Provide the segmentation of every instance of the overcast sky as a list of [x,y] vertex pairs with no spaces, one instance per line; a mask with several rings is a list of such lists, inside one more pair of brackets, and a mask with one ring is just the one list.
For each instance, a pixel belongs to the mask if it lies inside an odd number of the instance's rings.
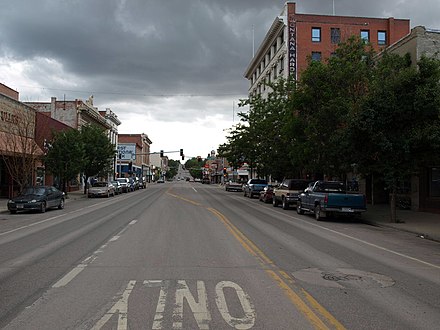
[[[243,75],[252,57],[252,25],[254,29],[255,48],[257,49],[273,21],[282,11],[285,0],[0,0],[0,82],[18,91],[22,102],[33,101],[49,102],[51,97],[86,100],[90,95],[94,95],[94,103],[100,110],[111,109],[123,123],[119,127],[119,133],[146,133],[152,141],[151,151],[171,151],[183,148],[186,156],[205,156],[225,141],[226,129],[237,122],[238,100],[246,97],[249,84]],[[336,15],[411,19],[411,28],[420,25],[440,30],[440,0],[334,0]],[[332,15],[333,0],[297,0],[297,13]],[[179,159],[177,154],[169,154],[170,158]]]

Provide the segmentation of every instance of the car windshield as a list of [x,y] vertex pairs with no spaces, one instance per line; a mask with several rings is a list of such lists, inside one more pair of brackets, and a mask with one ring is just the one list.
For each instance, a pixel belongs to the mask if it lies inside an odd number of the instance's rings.
[[45,191],[45,188],[39,187],[30,187],[32,188],[27,188],[23,191],[22,195],[24,196],[29,195],[40,195],[38,196],[44,195]]
[[118,178],[117,181],[121,183],[126,183],[126,179],[124,178]]
[[107,182],[97,182],[92,185],[94,187],[106,187],[108,185]]
[[326,183],[322,183],[317,187],[318,189],[318,191],[325,192],[339,192],[344,193],[345,191],[345,185],[341,182],[324,182]]
[[263,179],[254,179],[249,183],[254,184],[267,184],[267,181]]

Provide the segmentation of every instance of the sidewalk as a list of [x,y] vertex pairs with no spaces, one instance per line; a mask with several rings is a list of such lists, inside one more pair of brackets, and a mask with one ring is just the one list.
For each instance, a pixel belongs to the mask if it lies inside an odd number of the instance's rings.
[[[367,211],[362,214],[362,221],[369,224],[397,229],[398,230],[409,232],[428,239],[440,242],[440,214],[424,212],[418,212],[407,210],[396,210],[399,223],[390,223],[390,209],[389,205],[383,204],[385,205],[367,205]],[[66,205],[80,198],[87,198],[82,189],[78,191],[69,192],[66,199]],[[0,213],[7,212],[7,199],[0,199]]]
[[362,220],[366,223],[374,225],[392,228],[413,233],[426,239],[434,240],[440,242],[440,214],[425,212],[417,212],[409,210],[396,210],[398,223],[390,222],[390,206],[386,204],[382,204],[380,205],[367,205],[367,211],[362,216]]

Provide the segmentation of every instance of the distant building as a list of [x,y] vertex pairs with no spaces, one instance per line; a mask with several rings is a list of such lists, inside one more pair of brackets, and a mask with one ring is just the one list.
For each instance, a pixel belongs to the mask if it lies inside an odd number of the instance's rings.
[[137,177],[144,178],[150,183],[152,176],[152,171],[150,159],[151,159],[150,152],[150,146],[152,142],[145,133],[140,134],[118,134],[117,168],[118,176],[123,177],[135,176]]
[[307,66],[307,58],[318,61],[322,61],[332,56],[339,44],[353,35],[357,35],[371,43],[375,50],[379,51],[394,43],[409,33],[410,29],[410,21],[406,19],[382,18],[375,18],[302,14],[296,13],[296,3],[287,1],[280,16],[276,17],[264,39],[247,68],[244,75],[250,82],[249,95],[258,95],[267,96],[269,89],[266,84],[274,81],[280,76],[286,78],[291,77],[298,79],[301,73]]

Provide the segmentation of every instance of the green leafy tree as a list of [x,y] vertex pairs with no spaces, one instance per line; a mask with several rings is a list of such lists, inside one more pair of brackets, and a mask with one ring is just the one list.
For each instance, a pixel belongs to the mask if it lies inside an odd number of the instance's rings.
[[[85,182],[88,182],[88,178],[94,176],[107,176],[112,170],[112,165],[115,153],[114,145],[109,140],[105,130],[95,125],[86,125],[81,128],[80,133],[80,138],[84,146],[85,155],[82,164],[82,170],[85,176]],[[84,191],[85,195],[87,192],[87,188],[85,185]]]
[[47,153],[44,159],[46,170],[50,173],[59,177],[61,188],[67,194],[66,185],[68,181],[76,177],[80,173],[82,166],[82,162],[84,158],[84,146],[80,138],[80,132],[73,129],[71,129],[54,133],[54,137],[51,143]]
[[179,166],[180,166],[180,162],[175,160],[171,160],[171,158],[168,163],[168,167],[169,167],[168,171],[166,173],[166,177],[167,179],[171,179],[177,175]]
[[190,158],[192,159],[188,159],[185,163],[185,168],[189,171],[191,176],[194,178],[201,179],[202,177],[202,170],[201,170],[204,165],[204,162],[198,161],[198,159],[196,158]]
[[402,57],[390,54],[385,54],[374,69],[373,81],[369,92],[369,96],[361,112],[357,114],[351,124],[350,140],[352,144],[352,154],[359,162],[361,170],[365,173],[380,173],[383,177],[390,193],[391,221],[397,221],[395,209],[396,192],[400,182],[419,172],[421,168],[440,160],[440,61],[424,58],[418,63],[419,70],[412,66],[409,55]]
[[340,177],[350,170],[350,166],[353,161],[347,150],[351,145],[346,139],[348,124],[351,120],[352,116],[358,112],[367,96],[373,62],[372,61],[373,53],[370,47],[357,37],[351,37],[347,42],[340,45],[336,52],[336,56],[329,59],[327,63],[310,61],[308,68],[301,75],[301,79],[297,88],[293,91],[292,96],[294,111],[290,121],[292,137],[291,152],[292,161],[300,164],[309,172],[313,173],[317,176],[327,175]]

